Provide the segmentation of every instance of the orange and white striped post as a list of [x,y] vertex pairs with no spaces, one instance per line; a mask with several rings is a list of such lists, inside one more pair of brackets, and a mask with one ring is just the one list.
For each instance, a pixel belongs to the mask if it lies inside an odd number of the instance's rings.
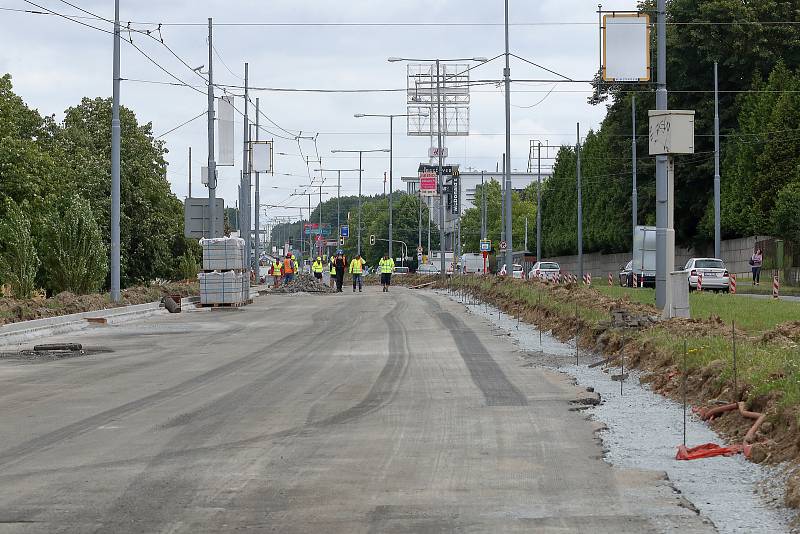
[[702,273],[698,273],[697,280],[697,290],[698,292],[702,292],[702,287],[703,275]]
[[773,295],[772,295],[774,299],[778,299],[779,297],[779,290],[780,284],[778,275],[773,276]]
[[637,273],[632,273],[632,275],[633,287],[636,288],[638,287],[638,277]]
[[608,283],[609,287],[612,287],[613,285],[613,278],[612,273],[609,272],[608,275]]
[[587,278],[588,282],[587,285],[590,286],[592,285],[592,277],[591,273],[589,273],[587,274]]
[[736,294],[736,274],[732,272],[729,276],[730,284],[730,293],[732,294]]

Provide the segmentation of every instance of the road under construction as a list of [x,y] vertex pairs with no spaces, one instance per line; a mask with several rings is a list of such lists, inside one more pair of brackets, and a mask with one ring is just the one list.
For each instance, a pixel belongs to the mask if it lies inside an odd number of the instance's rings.
[[80,343],[89,350],[83,356],[47,361],[0,359],[0,529],[4,532],[396,532],[715,532],[714,526],[677,492],[662,472],[614,468],[604,461],[595,423],[576,407],[596,401],[596,394],[575,386],[566,376],[525,363],[510,339],[448,298],[433,292],[396,288],[389,294],[369,285],[364,293],[268,295],[243,308],[207,309],[151,317],[37,340]]

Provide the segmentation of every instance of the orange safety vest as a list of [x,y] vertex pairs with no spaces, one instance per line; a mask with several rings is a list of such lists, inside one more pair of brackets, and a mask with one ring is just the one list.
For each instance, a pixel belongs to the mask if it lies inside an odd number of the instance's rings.
[[292,274],[294,273],[294,269],[293,260],[291,259],[285,259],[284,261],[284,265],[283,270],[284,274]]

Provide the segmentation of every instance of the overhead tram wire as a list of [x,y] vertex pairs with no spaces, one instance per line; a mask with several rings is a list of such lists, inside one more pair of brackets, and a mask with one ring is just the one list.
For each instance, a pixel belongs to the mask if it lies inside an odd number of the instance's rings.
[[174,127],[155,137],[155,139],[159,139],[187,125],[199,118],[207,115],[207,110],[204,111],[192,118]]

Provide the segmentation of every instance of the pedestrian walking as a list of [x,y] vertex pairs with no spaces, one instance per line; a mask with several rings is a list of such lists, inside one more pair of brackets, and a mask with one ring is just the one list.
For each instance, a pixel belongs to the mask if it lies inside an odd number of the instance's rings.
[[387,255],[389,254],[385,254],[379,262],[379,266],[381,278],[382,290],[384,292],[388,292],[391,282],[391,278],[393,271],[394,273],[395,265],[394,260]]
[[358,286],[358,291],[362,293],[363,285],[363,274],[365,262],[361,256],[357,255],[351,262],[349,268],[349,272],[352,277],[353,288],[353,292],[357,291],[356,290],[356,286]]
[[757,287],[760,283],[760,275],[762,267],[763,261],[763,253],[762,249],[757,247],[754,252],[750,259],[749,263],[752,269],[753,285]]
[[273,277],[273,289],[279,288],[282,274],[282,265],[280,261],[276,258],[272,265],[271,270],[271,274]]
[[336,286],[337,292],[342,292],[344,276],[348,268],[346,257],[340,249],[337,253],[335,262],[336,280]]
[[321,282],[323,275],[323,270],[324,268],[321,256],[317,256],[316,260],[312,263],[311,268],[314,278]]
[[329,269],[330,279],[329,283],[331,288],[336,288],[336,275],[337,271],[336,266],[336,257],[332,255],[329,259],[329,263],[328,268]]

